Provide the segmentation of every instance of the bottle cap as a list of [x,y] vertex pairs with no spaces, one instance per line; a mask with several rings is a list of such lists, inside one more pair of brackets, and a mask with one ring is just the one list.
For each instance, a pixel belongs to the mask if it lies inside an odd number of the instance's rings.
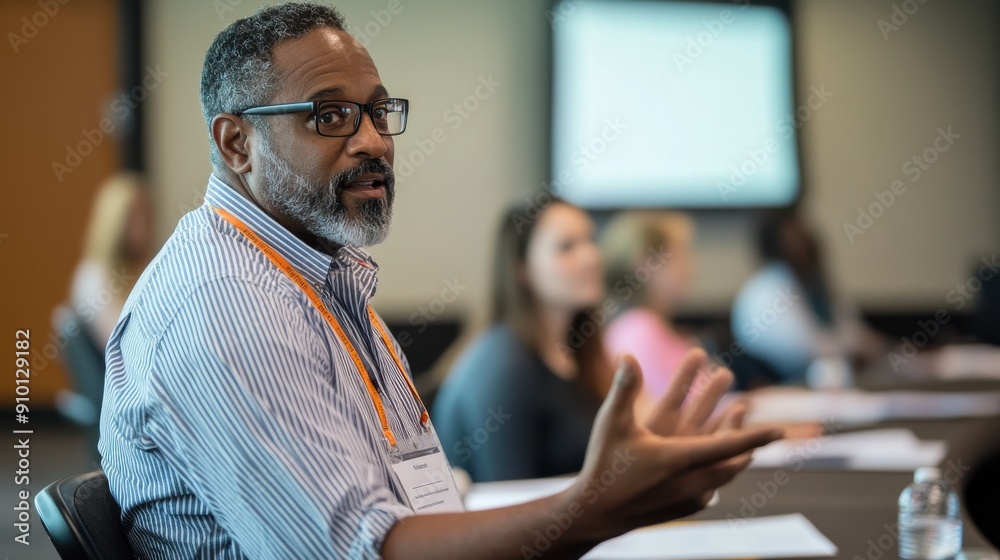
[[914,481],[917,483],[922,483],[937,480],[941,478],[941,472],[939,468],[935,467],[922,467],[915,470],[914,477]]

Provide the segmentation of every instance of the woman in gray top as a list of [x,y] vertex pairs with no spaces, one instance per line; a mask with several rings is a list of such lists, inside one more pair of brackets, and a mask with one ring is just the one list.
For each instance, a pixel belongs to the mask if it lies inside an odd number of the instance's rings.
[[466,470],[476,482],[552,476],[580,470],[594,418],[608,388],[611,376],[610,361],[603,351],[601,329],[615,310],[604,304],[602,281],[603,268],[592,221],[584,211],[555,198],[548,204],[532,213],[520,208],[509,213],[501,226],[496,255],[492,326],[459,357],[437,396],[433,412],[434,422],[451,463]]

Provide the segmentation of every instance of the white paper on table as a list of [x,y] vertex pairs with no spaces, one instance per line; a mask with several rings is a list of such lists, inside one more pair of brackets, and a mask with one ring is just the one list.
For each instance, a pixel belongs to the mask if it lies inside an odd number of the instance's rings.
[[833,391],[816,391],[789,388],[787,389],[772,389],[750,395],[750,406],[746,420],[747,424],[772,423],[827,422],[840,426],[855,426],[875,423],[885,418],[887,405],[883,395],[855,390]]
[[750,409],[746,420],[747,424],[780,423],[822,422],[844,427],[867,425],[886,420],[899,419],[922,419],[986,417],[1000,414],[1000,392],[948,392],[902,391],[868,392],[857,390],[815,391],[800,389],[785,388],[768,390],[749,396]]
[[916,419],[939,418],[984,417],[1000,415],[1000,392],[995,391],[983,392],[940,392],[912,391],[896,391],[886,394],[886,416],[892,419]]
[[908,429],[899,428],[864,431],[822,436],[805,440],[780,440],[755,451],[750,468],[777,468],[790,466],[808,468],[811,461],[821,465],[829,464],[827,460],[840,458],[844,460],[843,468],[850,470],[911,471],[917,468],[938,465],[948,451],[945,441],[921,441]]
[[[504,507],[519,504],[553,495],[566,489],[574,482],[575,476],[556,477],[480,483],[473,484],[464,499],[466,509],[470,511]],[[720,499],[717,490],[706,507],[712,507],[718,504]]]
[[705,521],[683,522],[636,530],[598,545],[582,558],[588,560],[717,560],[748,557],[771,558],[833,557],[839,549],[800,513],[729,521]]
[[1000,348],[989,345],[977,344],[975,345],[953,345],[942,348],[932,359],[936,365],[933,369],[934,376],[940,379],[1000,379]]
[[576,477],[554,477],[548,478],[479,483],[474,484],[464,498],[466,509],[470,511],[503,507],[519,504],[549,496],[562,491],[571,485]]

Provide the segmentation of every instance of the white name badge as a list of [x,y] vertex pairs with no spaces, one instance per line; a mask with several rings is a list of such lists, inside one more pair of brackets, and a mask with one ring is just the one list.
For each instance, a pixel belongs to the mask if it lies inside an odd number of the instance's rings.
[[439,447],[436,446],[404,454],[396,454],[391,456],[392,467],[398,480],[406,494],[412,509],[416,514],[461,512],[465,510],[446,457]]

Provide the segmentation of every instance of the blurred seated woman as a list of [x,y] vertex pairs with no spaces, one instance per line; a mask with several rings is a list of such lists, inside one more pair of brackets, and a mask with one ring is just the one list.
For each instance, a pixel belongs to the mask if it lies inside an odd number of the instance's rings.
[[509,213],[502,224],[495,259],[492,325],[460,355],[435,399],[433,415],[445,451],[451,463],[466,470],[475,482],[554,476],[578,471],[582,465],[592,424],[609,385],[612,370],[602,348],[599,307],[603,299],[601,255],[594,241],[594,227],[586,212],[557,199],[529,220],[520,208]]
[[843,363],[849,376],[849,362],[858,359],[869,359],[876,354],[880,342],[875,334],[864,325],[855,309],[836,299],[829,287],[817,238],[793,212],[783,211],[766,216],[759,233],[758,244],[763,266],[743,285],[735,299],[731,315],[731,325],[734,338],[745,347],[748,354],[763,362],[789,384],[805,384],[810,367],[816,362],[813,372],[829,370],[829,363]]
[[82,257],[74,272],[70,289],[70,306],[79,318],[85,330],[102,353],[120,314],[133,283],[151,258],[151,207],[146,188],[138,174],[123,172],[111,177],[101,186],[94,199],[85,236]]
[[637,403],[637,411],[642,417],[648,406],[662,396],[685,355],[697,344],[695,340],[679,332],[672,320],[677,308],[688,293],[694,266],[692,247],[694,228],[692,220],[684,214],[663,212],[623,212],[616,215],[607,225],[601,237],[601,249],[606,262],[605,285],[608,294],[616,303],[617,313],[607,328],[604,339],[607,354],[612,357],[629,352],[636,358],[643,372],[643,396]]
[[150,218],[151,212],[145,186],[137,174],[121,173],[110,177],[100,188],[94,198],[86,231],[83,237],[83,253],[72,277],[68,301],[57,306],[52,315],[53,329],[63,341],[59,355],[72,380],[72,390],[60,389],[55,398],[56,408],[67,417],[88,428],[89,450],[97,459],[98,421],[103,399],[105,364],[105,347],[135,280],[149,261],[151,236]]

